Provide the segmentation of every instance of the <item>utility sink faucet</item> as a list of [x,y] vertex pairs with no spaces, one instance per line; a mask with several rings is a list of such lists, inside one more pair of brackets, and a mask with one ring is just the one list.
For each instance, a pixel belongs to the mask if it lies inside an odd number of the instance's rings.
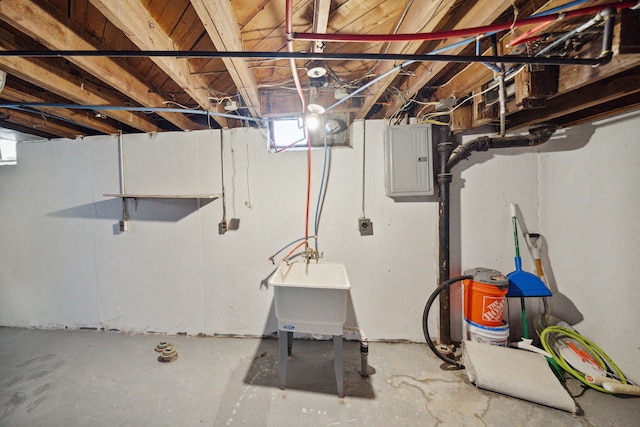
[[315,260],[317,264],[320,258],[322,258],[323,254],[315,250],[310,247],[307,247],[303,255],[307,264],[311,262],[311,260]]

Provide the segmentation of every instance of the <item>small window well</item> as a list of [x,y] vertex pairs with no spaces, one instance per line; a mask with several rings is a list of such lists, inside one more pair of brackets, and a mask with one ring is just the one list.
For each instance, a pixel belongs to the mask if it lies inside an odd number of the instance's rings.
[[310,138],[312,148],[324,148],[326,134],[326,144],[330,147],[351,147],[349,135],[350,115],[346,113],[338,113],[336,114],[307,114],[304,120],[301,116],[293,117],[277,117],[268,119],[269,129],[269,151],[276,152],[287,150],[301,150],[307,148],[307,134]]
[[7,140],[0,138],[0,165],[17,165],[17,158],[16,141]]

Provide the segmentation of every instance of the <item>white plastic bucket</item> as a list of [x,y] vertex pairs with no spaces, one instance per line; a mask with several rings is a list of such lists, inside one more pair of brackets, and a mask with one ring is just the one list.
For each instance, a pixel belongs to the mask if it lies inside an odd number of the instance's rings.
[[495,327],[491,327],[477,324],[465,318],[466,338],[471,341],[489,344],[491,345],[507,347],[509,344],[509,336],[510,332],[508,323],[503,321],[501,326]]

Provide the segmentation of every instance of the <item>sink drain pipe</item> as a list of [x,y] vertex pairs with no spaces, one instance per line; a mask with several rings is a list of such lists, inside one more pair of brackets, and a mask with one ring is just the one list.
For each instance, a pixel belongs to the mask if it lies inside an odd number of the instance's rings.
[[362,329],[355,327],[344,327],[343,329],[344,333],[351,333],[357,335],[359,338],[360,346],[361,364],[361,368],[360,375],[364,377],[368,377],[368,339]]
[[[552,125],[541,125],[529,128],[529,135],[490,137],[484,136],[458,145],[453,149],[453,142],[445,141],[450,138],[448,128],[444,126],[437,130],[441,132],[439,140],[444,142],[437,143],[437,149],[439,154],[438,193],[439,212],[438,217],[439,243],[439,267],[437,283],[442,284],[450,279],[450,184],[452,180],[451,169],[461,161],[469,157],[473,151],[485,151],[498,148],[529,147],[540,145],[548,141],[557,128]],[[450,322],[451,318],[449,286],[446,286],[438,292],[439,298],[439,342],[443,347],[438,352],[452,353],[451,348],[451,329]],[[426,316],[423,316],[423,331],[428,345],[434,350],[427,328]]]

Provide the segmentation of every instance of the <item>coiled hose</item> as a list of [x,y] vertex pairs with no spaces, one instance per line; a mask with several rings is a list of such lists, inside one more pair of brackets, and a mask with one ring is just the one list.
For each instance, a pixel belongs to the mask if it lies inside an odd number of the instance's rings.
[[430,296],[425,306],[423,314],[423,331],[426,342],[429,347],[435,355],[446,363],[456,366],[460,369],[464,369],[464,365],[454,360],[447,357],[440,353],[433,343],[428,330],[428,317],[432,304],[442,291],[451,286],[452,284],[462,280],[473,279],[474,276],[470,275],[463,275],[465,276],[460,276],[449,279],[441,283]]
[[606,393],[612,393],[601,386],[592,383],[586,380],[585,374],[573,368],[562,356],[553,344],[549,344],[549,338],[553,339],[553,334],[563,335],[579,343],[587,349],[594,357],[602,367],[612,369],[615,377],[623,384],[627,384],[624,374],[605,352],[592,342],[574,330],[566,327],[558,326],[549,326],[543,330],[540,336],[541,342],[544,348],[564,370],[586,385],[596,390]]

